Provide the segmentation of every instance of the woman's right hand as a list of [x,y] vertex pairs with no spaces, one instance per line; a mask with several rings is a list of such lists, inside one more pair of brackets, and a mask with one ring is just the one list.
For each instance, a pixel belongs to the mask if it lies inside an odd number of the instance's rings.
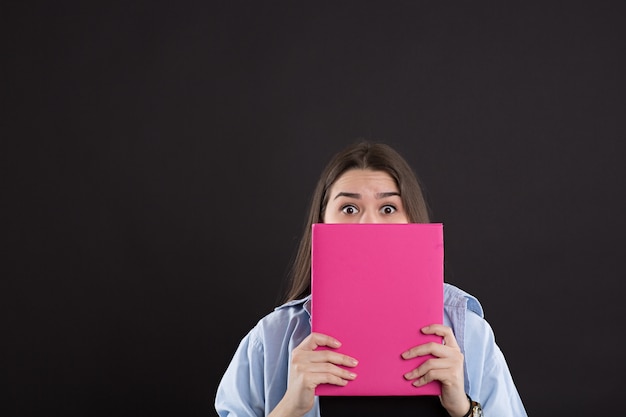
[[310,411],[314,404],[316,386],[324,383],[344,386],[356,378],[356,374],[339,366],[355,367],[358,363],[356,359],[332,350],[315,350],[322,345],[334,349],[338,348],[341,344],[336,338],[320,333],[311,333],[293,350],[291,359],[289,379],[286,393],[280,402],[270,415],[274,417],[283,416],[301,416]]

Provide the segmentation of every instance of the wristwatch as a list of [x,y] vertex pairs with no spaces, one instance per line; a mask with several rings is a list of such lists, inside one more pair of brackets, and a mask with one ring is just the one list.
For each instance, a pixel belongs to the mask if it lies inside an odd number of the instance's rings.
[[483,417],[483,413],[481,404],[478,402],[471,399],[469,395],[467,395],[468,399],[470,402],[470,407],[468,411],[465,415],[464,417]]

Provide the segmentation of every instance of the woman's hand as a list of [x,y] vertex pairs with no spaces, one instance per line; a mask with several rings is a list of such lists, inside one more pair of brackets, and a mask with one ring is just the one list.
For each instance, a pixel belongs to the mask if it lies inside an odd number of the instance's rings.
[[275,416],[301,416],[310,411],[314,404],[316,386],[325,383],[344,386],[350,381],[356,379],[356,374],[337,365],[353,367],[358,363],[355,359],[332,350],[316,350],[317,347],[324,346],[335,349],[342,345],[339,341],[327,335],[319,333],[311,333],[293,350],[291,360],[287,390],[283,398],[270,415]]
[[465,415],[470,406],[469,401],[464,390],[464,357],[455,338],[451,328],[443,325],[435,324],[420,329],[425,334],[434,334],[443,337],[443,344],[432,342],[414,347],[403,353],[402,358],[409,359],[426,355],[435,356],[423,362],[420,366],[404,375],[407,380],[413,380],[413,386],[421,386],[435,380],[440,381],[442,386],[442,392],[440,398],[442,404],[452,417]]

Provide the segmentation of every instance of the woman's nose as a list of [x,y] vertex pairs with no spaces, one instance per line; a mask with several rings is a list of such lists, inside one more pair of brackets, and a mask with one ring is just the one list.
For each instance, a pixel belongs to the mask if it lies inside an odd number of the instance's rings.
[[363,213],[359,220],[359,223],[378,223],[381,221],[380,220],[375,212],[367,212]]

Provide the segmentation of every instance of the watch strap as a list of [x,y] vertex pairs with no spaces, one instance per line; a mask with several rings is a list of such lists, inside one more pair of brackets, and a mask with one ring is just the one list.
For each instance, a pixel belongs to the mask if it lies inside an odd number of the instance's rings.
[[478,402],[473,400],[470,396],[466,394],[469,401],[470,402],[470,406],[468,412],[462,417],[483,417],[482,408],[481,404]]

